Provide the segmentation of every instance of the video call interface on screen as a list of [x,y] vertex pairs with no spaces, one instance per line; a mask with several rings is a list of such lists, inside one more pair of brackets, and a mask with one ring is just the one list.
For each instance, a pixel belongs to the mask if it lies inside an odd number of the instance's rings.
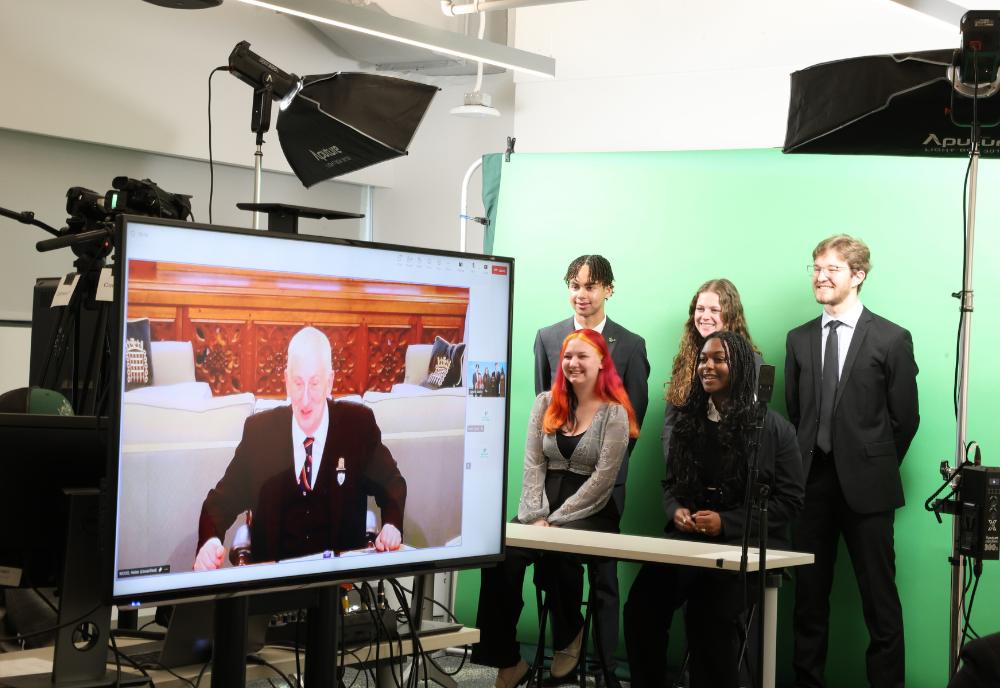
[[488,556],[500,553],[510,310],[510,263],[468,258],[200,229],[129,221],[117,262],[121,266],[125,299],[113,595],[141,600],[144,594]]

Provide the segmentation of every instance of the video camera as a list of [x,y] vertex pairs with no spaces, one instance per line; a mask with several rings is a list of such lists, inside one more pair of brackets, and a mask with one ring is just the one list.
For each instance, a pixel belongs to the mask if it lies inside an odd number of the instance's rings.
[[[191,216],[191,196],[166,192],[149,179],[137,180],[122,176],[113,179],[112,184],[113,189],[102,195],[83,187],[71,187],[67,192],[66,212],[70,214],[66,227],[59,231],[59,239],[37,242],[38,251],[46,251],[70,245],[77,257],[104,257],[111,252],[111,242],[95,245],[95,242],[113,230],[115,218],[121,214],[130,214],[186,220]],[[87,235],[94,235],[92,239],[86,239]]]

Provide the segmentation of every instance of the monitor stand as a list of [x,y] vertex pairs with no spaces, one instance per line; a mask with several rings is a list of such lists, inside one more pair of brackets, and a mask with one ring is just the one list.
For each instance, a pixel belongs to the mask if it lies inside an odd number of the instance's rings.
[[[439,622],[431,619],[432,610],[426,596],[429,587],[433,591],[434,574],[414,575],[409,610],[410,618],[416,627],[416,635],[419,637],[462,629],[462,624],[449,621]],[[445,672],[433,659],[421,654],[416,664],[412,666],[411,672],[415,671],[420,679],[424,678],[446,688],[457,688],[457,681]],[[399,627],[400,638],[407,638],[413,636],[413,630],[407,622]]]
[[[79,623],[57,630],[52,673],[3,677],[2,683],[11,688],[92,688],[113,686],[118,683],[117,670],[108,668],[107,655],[111,622],[111,607],[101,603],[103,598],[102,573],[102,555],[100,545],[100,492],[95,489],[65,489],[70,500],[69,519],[59,612],[59,624],[83,617]],[[147,678],[122,669],[119,686],[134,686],[146,683]]]
[[253,616],[286,611],[290,609],[307,609],[304,683],[312,688],[333,688],[339,684],[337,673],[339,652],[329,650],[339,647],[340,625],[341,585],[334,584],[303,590],[219,598],[214,603],[214,641],[212,653],[211,688],[246,688],[246,674],[248,620]]

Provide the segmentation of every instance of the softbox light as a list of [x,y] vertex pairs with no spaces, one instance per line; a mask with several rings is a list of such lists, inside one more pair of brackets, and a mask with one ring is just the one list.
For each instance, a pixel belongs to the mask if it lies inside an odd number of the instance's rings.
[[[972,98],[955,92],[952,69],[956,51],[950,49],[902,54],[859,57],[820,64],[792,73],[791,94],[784,153],[797,153],[968,158],[970,146],[970,128],[973,112]],[[980,152],[984,158],[1000,157],[1000,141],[991,128],[1000,123],[1000,97],[995,84],[979,85],[978,121],[986,129]],[[962,90],[972,95],[971,86]]]
[[404,155],[438,88],[390,76],[362,73],[340,73],[308,76],[303,79],[304,86],[285,109],[280,110],[276,126],[282,151],[297,177],[306,187]]

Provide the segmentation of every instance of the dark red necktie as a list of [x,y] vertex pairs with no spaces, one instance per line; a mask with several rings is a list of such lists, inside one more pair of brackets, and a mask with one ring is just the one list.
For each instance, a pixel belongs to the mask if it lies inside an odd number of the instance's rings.
[[314,437],[307,437],[304,441],[304,446],[306,454],[305,460],[298,482],[304,497],[312,488],[312,454],[314,441]]

